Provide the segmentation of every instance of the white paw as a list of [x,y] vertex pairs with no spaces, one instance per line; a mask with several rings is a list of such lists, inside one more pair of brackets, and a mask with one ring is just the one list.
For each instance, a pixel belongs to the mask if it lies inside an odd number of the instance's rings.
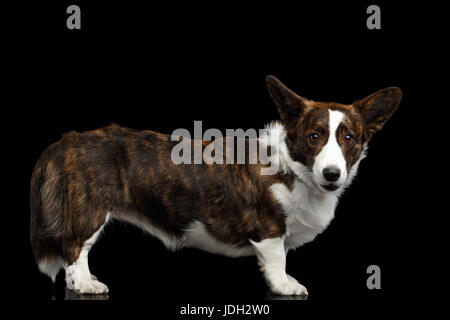
[[103,294],[108,293],[109,289],[106,285],[96,280],[97,278],[89,273],[75,266],[69,266],[66,270],[66,284],[67,288],[75,291],[80,294]]
[[300,295],[307,296],[308,294],[307,289],[302,285],[294,278],[288,275],[286,276],[288,277],[280,281],[274,282],[271,285],[271,289],[275,294],[284,295]]
[[89,279],[76,284],[75,285],[75,290],[77,293],[84,294],[105,294],[109,291],[108,287],[104,284],[96,280]]
[[302,285],[294,278],[288,274],[287,273],[288,280],[292,283],[296,283],[291,285],[296,286],[297,290],[296,291],[297,293],[299,288],[300,290],[300,292],[295,294],[298,295],[308,296],[308,292],[306,288]]

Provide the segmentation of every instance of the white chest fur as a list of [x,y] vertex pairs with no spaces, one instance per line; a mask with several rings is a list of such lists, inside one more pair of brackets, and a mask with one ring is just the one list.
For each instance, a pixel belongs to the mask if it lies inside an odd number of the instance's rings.
[[285,248],[290,249],[295,248],[311,241],[328,226],[330,222],[333,218],[338,199],[336,195],[332,193],[324,193],[313,190],[308,186],[298,179],[296,179],[291,190],[284,183],[275,184],[271,186],[272,191],[275,197],[280,203],[286,215],[286,227],[287,225]]

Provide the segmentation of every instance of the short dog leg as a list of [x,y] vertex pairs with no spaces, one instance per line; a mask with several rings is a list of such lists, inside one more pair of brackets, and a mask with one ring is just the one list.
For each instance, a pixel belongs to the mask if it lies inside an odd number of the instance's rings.
[[102,225],[90,238],[86,240],[81,248],[78,258],[70,265],[66,266],[65,270],[66,272],[66,284],[68,289],[74,290],[78,293],[83,294],[104,294],[109,291],[107,286],[99,281],[98,281],[96,277],[90,273],[88,262],[88,254],[92,246],[97,239],[104,225]]
[[292,277],[286,274],[285,270],[286,264],[286,255],[284,247],[284,240],[281,236],[277,238],[273,238],[265,239],[259,242],[254,242],[250,240],[255,249],[259,265],[269,287],[274,293],[282,295],[308,295],[306,288],[300,284]]
[[95,276],[91,275],[88,265],[88,260],[87,258],[89,249],[84,245],[79,257],[76,262],[69,266],[65,268],[66,274],[66,284],[69,289],[74,290],[78,293],[83,294],[104,294],[108,292],[107,286],[97,280]]

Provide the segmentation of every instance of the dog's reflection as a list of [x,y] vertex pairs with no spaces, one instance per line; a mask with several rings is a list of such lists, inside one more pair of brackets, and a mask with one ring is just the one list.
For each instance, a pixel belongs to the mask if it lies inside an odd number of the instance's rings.
[[94,295],[79,294],[74,291],[67,288],[66,287],[63,293],[64,294],[55,294],[52,298],[52,300],[108,300],[109,298],[108,294]]
[[[63,295],[56,294],[52,298],[52,300],[108,300],[109,298],[108,294],[98,295],[85,295],[79,294],[72,290],[65,288]],[[266,300],[308,300],[308,296],[282,295],[278,295],[273,293],[268,289],[264,298]]]
[[304,295],[279,295],[272,293],[270,289],[269,289],[266,291],[265,300],[308,300],[308,296]]

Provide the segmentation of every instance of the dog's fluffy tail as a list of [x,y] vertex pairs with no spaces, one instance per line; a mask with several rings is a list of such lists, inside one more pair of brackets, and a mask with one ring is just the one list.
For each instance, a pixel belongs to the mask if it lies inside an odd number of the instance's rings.
[[38,161],[33,171],[30,188],[30,207],[31,211],[30,222],[30,238],[32,248],[36,262],[41,272],[49,276],[54,283],[57,274],[64,264],[59,243],[50,229],[59,227],[57,218],[61,211],[61,201],[57,198],[62,194],[57,192],[60,175],[54,169],[49,161],[46,161],[45,152],[39,161]]

